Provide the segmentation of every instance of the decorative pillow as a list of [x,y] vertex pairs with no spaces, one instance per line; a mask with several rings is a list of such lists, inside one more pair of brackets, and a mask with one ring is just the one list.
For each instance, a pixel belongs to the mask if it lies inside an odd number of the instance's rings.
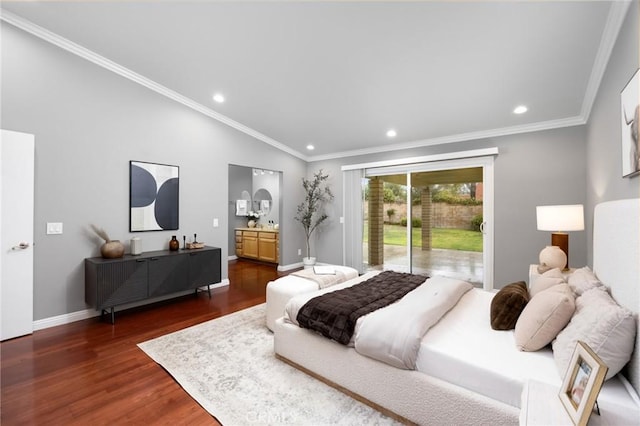
[[515,339],[517,348],[522,351],[537,351],[550,343],[569,322],[575,310],[575,303],[573,294],[568,285],[564,284],[555,285],[538,293],[531,299],[522,312],[515,326]]
[[492,300],[490,311],[491,327],[496,330],[510,330],[514,328],[520,314],[529,300],[529,296],[526,284],[523,280],[515,283],[509,284],[500,289]]
[[602,360],[609,367],[605,379],[609,379],[619,372],[631,358],[636,332],[636,322],[631,311],[618,305],[607,292],[605,287],[600,286],[587,291],[576,299],[576,312],[567,326],[558,335],[552,346],[557,367],[562,378],[565,374],[569,363],[578,340],[585,342]]
[[538,277],[531,283],[530,290],[530,294],[532,298],[538,293],[547,289],[555,285],[561,284],[566,282],[564,276],[559,268],[554,268],[544,273]]
[[590,289],[603,286],[602,284],[589,267],[586,266],[576,270],[569,276],[568,281],[569,285],[576,295],[579,296]]

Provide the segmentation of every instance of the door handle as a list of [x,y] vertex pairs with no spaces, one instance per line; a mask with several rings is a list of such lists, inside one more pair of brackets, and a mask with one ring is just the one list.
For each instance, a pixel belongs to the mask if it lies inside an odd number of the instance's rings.
[[486,222],[482,222],[480,225],[480,232],[484,234],[485,232],[485,226]]
[[13,246],[12,249],[13,250],[22,250],[26,249],[30,247],[30,244],[26,242],[20,242],[17,246]]

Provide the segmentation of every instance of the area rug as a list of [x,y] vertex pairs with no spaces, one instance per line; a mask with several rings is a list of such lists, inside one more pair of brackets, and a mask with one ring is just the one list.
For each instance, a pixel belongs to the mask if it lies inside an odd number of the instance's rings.
[[145,342],[138,345],[145,353],[164,368],[200,405],[225,426],[246,425],[377,425],[397,424],[398,423],[368,406],[319,381],[275,358],[273,346],[273,334],[265,327],[266,308],[264,304],[241,311]]

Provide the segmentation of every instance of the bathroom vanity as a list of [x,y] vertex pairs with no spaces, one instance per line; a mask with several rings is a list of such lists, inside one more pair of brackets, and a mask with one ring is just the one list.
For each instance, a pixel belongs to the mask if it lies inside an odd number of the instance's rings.
[[279,255],[279,230],[268,228],[235,228],[236,250],[236,256],[240,258],[248,258],[273,263],[278,263]]

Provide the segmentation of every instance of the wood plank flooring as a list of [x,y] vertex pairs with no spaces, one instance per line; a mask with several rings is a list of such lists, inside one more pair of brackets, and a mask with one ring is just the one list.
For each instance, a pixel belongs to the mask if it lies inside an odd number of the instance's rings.
[[278,272],[275,265],[239,260],[229,262],[229,286],[213,290],[211,300],[205,292],[116,313],[115,325],[100,321],[98,317],[38,331],[31,335],[0,343],[1,360],[0,375],[0,421],[1,425],[46,425],[157,424],[215,425],[219,423],[196,403],[173,379],[169,374],[144,354],[136,345],[147,340],[265,302],[268,281],[287,274]]

